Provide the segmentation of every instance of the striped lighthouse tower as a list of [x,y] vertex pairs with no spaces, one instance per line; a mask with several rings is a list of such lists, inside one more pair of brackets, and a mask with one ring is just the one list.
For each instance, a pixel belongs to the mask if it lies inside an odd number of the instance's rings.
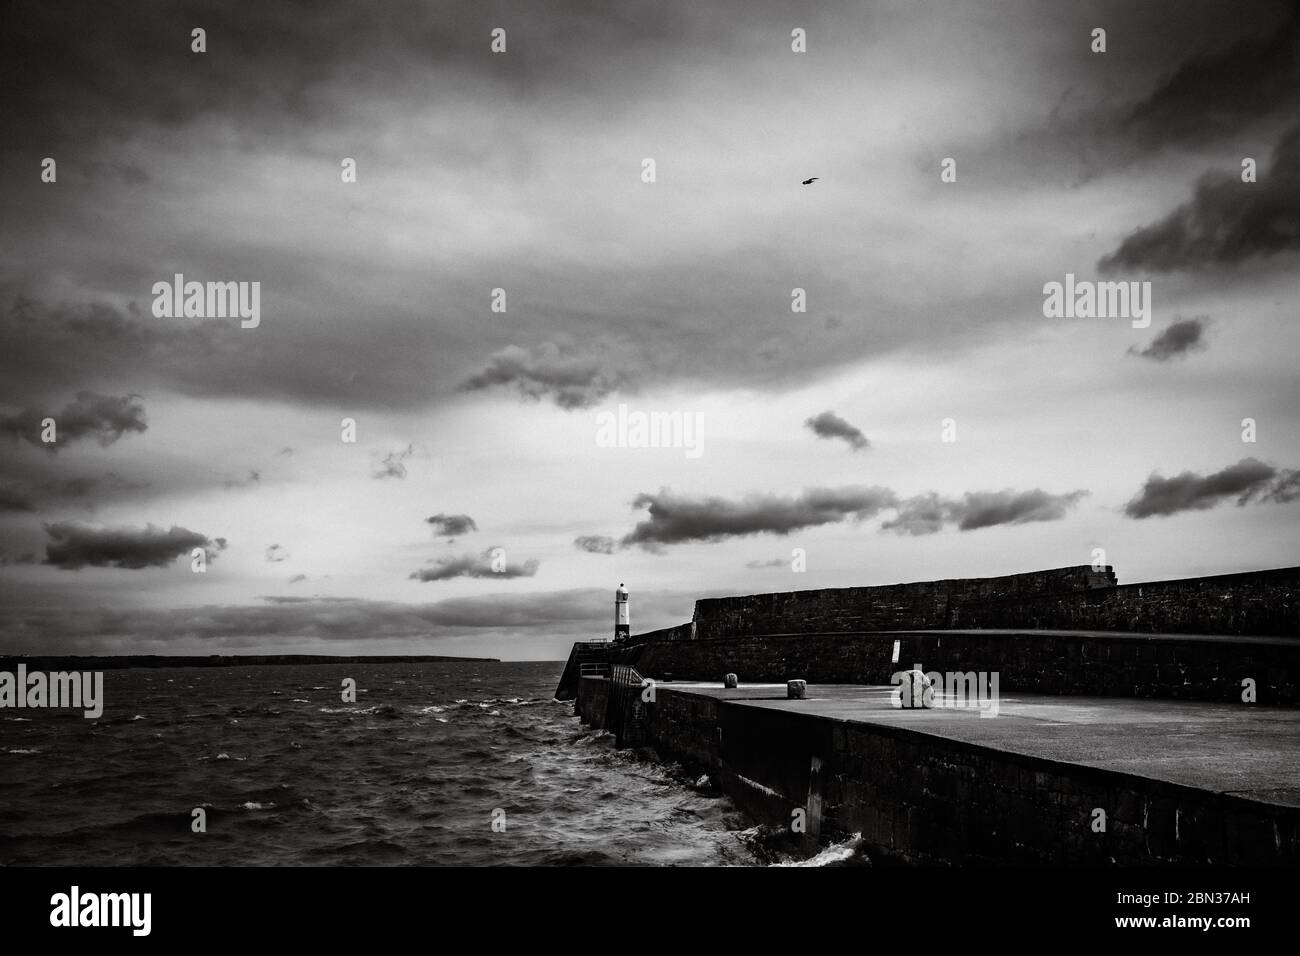
[[615,641],[630,638],[630,626],[628,592],[621,582],[615,595],[615,622],[614,637]]

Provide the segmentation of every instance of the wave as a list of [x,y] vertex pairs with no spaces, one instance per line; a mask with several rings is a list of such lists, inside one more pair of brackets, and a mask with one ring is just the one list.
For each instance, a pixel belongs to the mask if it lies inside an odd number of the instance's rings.
[[802,860],[785,861],[771,864],[776,867],[817,867],[843,865],[858,858],[860,862],[865,862],[865,857],[860,857],[859,851],[863,844],[861,833],[855,833],[841,842],[832,844],[824,848],[813,857]]

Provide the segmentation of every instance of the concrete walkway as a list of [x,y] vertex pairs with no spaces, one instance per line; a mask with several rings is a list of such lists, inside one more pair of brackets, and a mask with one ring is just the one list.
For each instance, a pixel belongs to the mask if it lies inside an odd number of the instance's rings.
[[1300,807],[1300,708],[1119,698],[1066,697],[1000,693],[997,716],[982,718],[976,710],[964,708],[906,709],[892,706],[890,686],[808,685],[806,700],[787,700],[785,684],[758,684],[727,690],[715,683],[659,682],[661,689],[703,695],[745,706],[814,715],[834,720],[895,727],[1010,753],[1124,773],[1290,807]]

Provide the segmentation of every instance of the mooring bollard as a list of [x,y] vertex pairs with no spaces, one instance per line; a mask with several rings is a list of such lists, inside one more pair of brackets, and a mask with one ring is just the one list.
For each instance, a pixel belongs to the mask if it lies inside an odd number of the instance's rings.
[[738,687],[738,676],[734,673],[727,673],[724,678],[724,688],[733,689]]
[[806,698],[806,690],[807,684],[805,680],[799,679],[787,681],[787,698],[794,700]]

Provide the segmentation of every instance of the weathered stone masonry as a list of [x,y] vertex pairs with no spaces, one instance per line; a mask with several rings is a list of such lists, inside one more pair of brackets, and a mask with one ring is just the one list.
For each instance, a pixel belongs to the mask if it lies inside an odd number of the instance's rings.
[[[1109,770],[1034,758],[899,728],[761,708],[678,691],[660,684],[651,703],[641,702],[643,729],[634,743],[652,744],[660,753],[710,775],[714,783],[757,820],[788,827],[792,809],[807,806],[812,758],[822,760],[822,831],[860,832],[873,859],[923,863],[1214,864],[1295,865],[1300,859],[1300,809],[1192,788]],[[584,721],[598,727],[609,725],[607,678],[582,678],[575,708]],[[1095,807],[1109,808],[1105,833],[1092,832],[1090,816]]]

